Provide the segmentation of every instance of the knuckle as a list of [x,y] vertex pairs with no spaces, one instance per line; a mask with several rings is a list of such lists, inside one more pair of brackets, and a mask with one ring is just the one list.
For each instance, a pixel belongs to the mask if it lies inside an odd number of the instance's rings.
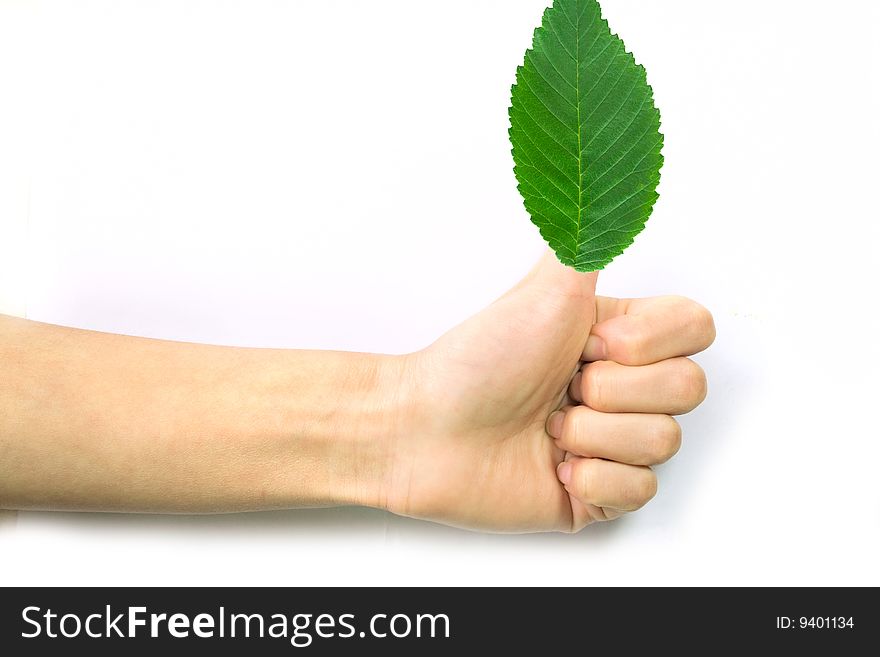
[[663,463],[675,456],[681,447],[682,433],[679,423],[673,418],[669,416],[660,416],[655,429],[651,442],[650,453],[652,461],[656,463]]
[[683,408],[687,410],[691,410],[700,404],[706,397],[708,390],[708,385],[705,373],[699,365],[690,359],[681,359],[679,362],[676,385]]
[[651,340],[651,327],[643,321],[636,321],[637,317],[633,316],[630,321],[623,325],[626,328],[621,328],[618,338],[621,348],[622,363],[627,364],[642,363],[647,361],[647,355]]
[[633,486],[633,497],[632,501],[635,509],[641,508],[656,495],[658,488],[658,482],[655,473],[649,468],[642,468]]
[[693,327],[703,346],[707,347],[714,342],[716,335],[716,329],[713,316],[710,311],[701,305],[691,301],[692,305],[690,312],[690,325]]
[[608,374],[609,365],[605,362],[598,362],[590,364],[584,368],[582,382],[583,388],[582,392],[584,403],[591,408],[600,411],[606,409]]
[[581,406],[577,406],[569,409],[565,414],[563,425],[562,439],[567,444],[578,444],[584,441],[585,416],[587,409]]
[[692,361],[688,360],[692,371],[691,375],[689,376],[690,386],[689,392],[692,394],[692,399],[698,405],[704,401],[708,392],[708,384],[706,375],[703,369],[699,365]]
[[605,470],[600,462],[595,459],[584,458],[577,465],[577,475],[578,489],[577,496],[582,502],[596,506],[604,506],[608,484]]
[[700,346],[705,348],[712,344],[716,336],[716,329],[713,316],[709,310],[694,300],[679,296],[668,297],[668,302],[676,308],[676,314],[684,321],[686,326],[699,342]]
[[702,307],[697,302],[690,298],[678,295],[671,295],[666,298],[669,307],[675,309],[676,314],[685,318],[693,318],[695,309]]
[[574,463],[573,480],[575,483],[575,495],[582,501],[586,503],[594,503],[596,500],[596,493],[598,489],[597,480],[597,472],[591,459],[585,459]]

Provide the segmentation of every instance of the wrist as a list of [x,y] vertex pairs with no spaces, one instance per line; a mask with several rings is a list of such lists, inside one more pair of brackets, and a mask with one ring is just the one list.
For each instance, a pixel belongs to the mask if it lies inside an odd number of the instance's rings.
[[388,482],[392,475],[395,449],[407,426],[411,408],[410,357],[351,353],[323,353],[318,368],[302,368],[302,352],[298,353],[296,378],[308,377],[308,385],[290,386],[295,390],[316,391],[312,394],[287,396],[284,405],[285,441],[295,440],[295,447],[288,445],[279,506],[363,506],[386,509]]
[[359,362],[353,382],[354,389],[337,416],[335,452],[341,466],[330,473],[330,488],[337,492],[331,504],[363,506],[388,510],[388,493],[401,441],[411,438],[412,414],[415,407],[413,396],[411,356],[368,355],[363,357],[358,355]]

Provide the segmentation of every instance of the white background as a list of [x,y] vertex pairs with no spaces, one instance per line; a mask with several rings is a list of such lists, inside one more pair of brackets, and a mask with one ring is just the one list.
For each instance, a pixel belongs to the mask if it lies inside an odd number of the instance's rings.
[[[506,132],[510,85],[545,0],[30,2],[2,0],[0,4],[0,294],[3,310],[43,321],[148,336],[229,344],[404,352],[420,348],[513,285],[542,248],[516,193]],[[880,437],[876,422],[880,354],[876,267],[880,252],[878,86],[880,17],[875,2],[604,0],[605,14],[648,70],[663,117],[666,162],[657,210],[635,245],[600,277],[601,292],[631,297],[676,292],[699,299],[717,315],[718,344],[700,358],[711,380],[707,404],[683,421],[687,441],[678,459],[660,469],[660,495],[639,514],[574,535],[488,536],[352,509],[209,517],[26,513],[0,529],[3,584],[880,584]]]

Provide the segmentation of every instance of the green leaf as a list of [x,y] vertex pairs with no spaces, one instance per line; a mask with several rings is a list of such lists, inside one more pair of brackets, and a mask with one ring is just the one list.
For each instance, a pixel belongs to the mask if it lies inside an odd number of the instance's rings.
[[524,64],[518,68],[509,114],[516,176],[528,213],[561,262],[583,272],[601,269],[624,251],[643,228],[658,197],[656,191],[663,161],[659,114],[643,66],[637,65],[621,39],[611,32],[596,0],[557,0],[544,13],[542,24],[534,33],[533,49],[526,51]]

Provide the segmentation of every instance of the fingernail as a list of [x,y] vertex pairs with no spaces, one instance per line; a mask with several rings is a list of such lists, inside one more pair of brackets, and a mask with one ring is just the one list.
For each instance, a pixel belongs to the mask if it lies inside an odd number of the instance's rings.
[[567,486],[571,480],[572,472],[572,464],[567,461],[560,463],[557,469],[557,476],[561,483]]
[[562,434],[565,414],[563,411],[556,411],[550,415],[547,422],[547,431],[550,436],[554,438],[561,438]]
[[584,360],[593,362],[598,361],[607,360],[607,346],[604,339],[592,333],[588,338],[584,351]]

